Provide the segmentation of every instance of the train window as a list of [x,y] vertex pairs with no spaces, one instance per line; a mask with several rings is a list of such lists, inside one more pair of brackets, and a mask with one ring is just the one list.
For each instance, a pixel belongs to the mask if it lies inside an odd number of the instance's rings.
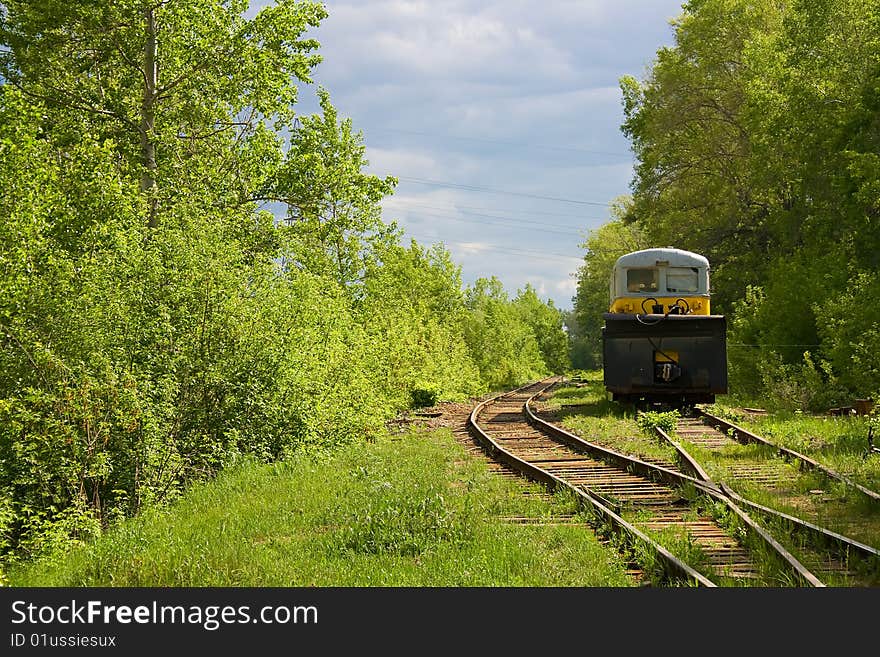
[[658,288],[658,284],[659,278],[657,269],[647,269],[631,269],[627,270],[627,291],[632,292],[656,292]]
[[698,268],[670,267],[667,271],[666,283],[667,291],[673,293],[690,293],[697,292],[699,288]]

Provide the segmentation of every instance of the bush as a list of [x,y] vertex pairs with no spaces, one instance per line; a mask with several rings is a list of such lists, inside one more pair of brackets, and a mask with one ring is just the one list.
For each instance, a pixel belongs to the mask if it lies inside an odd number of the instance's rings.
[[833,373],[830,363],[821,359],[817,365],[810,351],[803,354],[803,362],[799,364],[784,364],[777,354],[769,352],[766,358],[757,365],[768,398],[775,407],[790,411],[822,411],[845,402],[850,396],[845,387],[841,385]]
[[652,435],[657,427],[670,435],[675,432],[677,421],[681,418],[680,413],[676,410],[666,412],[650,411],[639,413],[636,419],[638,426],[647,434]]
[[437,402],[439,398],[439,391],[436,386],[427,385],[422,387],[416,387],[410,390],[411,408],[421,408],[434,406]]

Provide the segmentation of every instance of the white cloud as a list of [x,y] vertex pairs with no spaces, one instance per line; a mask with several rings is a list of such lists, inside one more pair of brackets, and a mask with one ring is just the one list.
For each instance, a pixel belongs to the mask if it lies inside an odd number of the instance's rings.
[[476,242],[460,242],[455,244],[456,250],[464,255],[482,255],[487,249],[487,244]]
[[573,277],[569,277],[554,282],[553,287],[554,292],[562,293],[572,295],[576,292],[577,286],[577,280]]
[[366,152],[366,156],[369,162],[368,171],[380,176],[392,175],[396,172],[406,172],[409,176],[427,177],[436,176],[439,168],[438,162],[432,154],[423,152],[405,150],[385,149],[377,147],[369,147]]
[[[531,13],[511,12],[505,3],[443,2],[430,4],[395,2],[363,2],[356,5],[328,3],[330,14],[324,26],[344,36],[342,58],[346,63],[346,73],[353,75],[366,70],[392,72],[394,78],[430,80],[521,79],[538,75],[560,77],[576,73],[565,50],[558,46],[552,33],[540,34],[529,24],[539,6],[533,3]],[[328,55],[328,66],[334,60]]]

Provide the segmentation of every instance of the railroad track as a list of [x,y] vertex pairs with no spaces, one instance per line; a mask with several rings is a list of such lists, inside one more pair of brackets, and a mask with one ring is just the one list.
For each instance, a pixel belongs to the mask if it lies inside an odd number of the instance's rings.
[[[627,456],[588,442],[537,417],[528,403],[558,381],[556,377],[484,401],[473,409],[468,421],[484,448],[497,460],[552,489],[564,488],[573,492],[585,507],[591,510],[598,520],[612,529],[623,544],[636,551],[647,551],[655,560],[667,582],[706,586],[729,585],[786,585],[824,586],[823,582],[796,559],[715,484],[671,469]],[[711,512],[720,508],[737,528],[731,532]],[[767,562],[756,557],[757,552],[771,554],[776,569],[768,569]],[[687,559],[676,555],[685,552]]]
[[[817,461],[795,451],[775,444],[768,440],[730,422],[707,412],[700,408],[694,408],[694,418],[683,418],[678,424],[677,431],[694,442],[707,441],[710,448],[724,447],[733,443],[762,445],[775,452],[783,460],[803,470],[811,470],[857,491],[874,502],[880,503],[880,493],[863,486]],[[779,479],[782,475],[759,471],[755,473],[743,472],[744,478],[765,478],[769,476],[771,482]]]
[[[700,456],[700,461],[662,430],[656,429],[656,434],[674,450],[674,459],[653,457],[649,460],[713,485],[739,506],[764,522],[764,526],[821,580],[834,586],[880,586],[880,551],[868,544],[880,531],[876,494],[809,458],[779,446],[703,411],[699,411],[694,417],[682,418],[677,425],[675,436]],[[628,438],[605,435],[604,446],[614,449],[619,441],[623,449],[640,449],[634,431]],[[818,487],[835,489],[832,494],[827,490],[806,490]],[[593,404],[580,404],[564,408],[589,407]],[[837,487],[821,484],[822,477]],[[840,517],[850,517],[850,523],[841,523]],[[710,477],[705,468],[710,468],[714,476]]]
[[[678,419],[675,433],[677,438],[716,458],[716,472],[723,473],[712,478],[706,471],[707,463],[699,461],[681,444],[658,427],[655,432],[676,450],[687,471],[706,483],[718,483],[723,493],[739,504],[800,539],[798,546],[799,558],[821,578],[841,582],[845,585],[877,585],[880,581],[880,550],[852,537],[867,532],[876,533],[880,527],[880,517],[877,513],[880,495],[806,456],[775,444],[749,431],[698,408],[692,416]],[[817,489],[806,495],[798,489],[797,482],[804,472],[814,473],[844,487],[844,500]],[[842,525],[834,520],[847,505],[846,494],[861,496],[865,504],[859,506],[849,505],[849,516],[861,510],[853,521]],[[773,498],[775,505],[798,509],[798,516],[752,501],[749,497],[760,493]],[[826,526],[830,521],[835,526],[832,530]]]

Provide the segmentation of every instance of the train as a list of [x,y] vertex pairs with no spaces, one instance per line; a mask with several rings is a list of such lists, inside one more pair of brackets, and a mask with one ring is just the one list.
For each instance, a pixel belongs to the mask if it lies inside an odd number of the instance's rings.
[[603,316],[602,341],[604,386],[611,399],[644,407],[682,408],[700,403],[714,403],[716,395],[727,393],[727,352],[725,315],[711,315],[708,259],[696,253],[676,248],[649,248],[625,254],[616,260],[610,276],[610,308]]

